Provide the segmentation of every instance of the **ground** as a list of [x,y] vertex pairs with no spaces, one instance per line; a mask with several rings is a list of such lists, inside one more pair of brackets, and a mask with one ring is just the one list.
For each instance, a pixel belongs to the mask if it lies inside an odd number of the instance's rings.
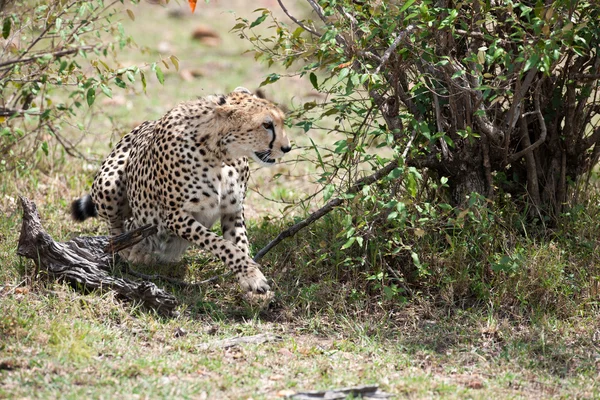
[[[249,55],[239,55],[249,46],[228,32],[235,22],[229,8],[252,20],[251,8],[276,7],[276,2],[266,0],[250,7],[244,2],[199,2],[194,16],[189,15],[186,3],[172,4],[166,9],[145,3],[133,8],[137,20],[126,21],[126,28],[140,44],[151,49],[144,57],[131,53],[132,63],[155,60],[160,48],[164,56],[175,54],[180,58],[180,70],[200,76],[188,82],[189,74],[167,70],[163,87],[152,81],[145,96],[129,92],[118,93],[100,105],[113,119],[99,118],[96,127],[81,142],[82,150],[91,156],[89,161],[71,159],[65,164],[39,172],[6,172],[0,179],[0,398],[194,398],[267,399],[284,397],[297,391],[374,384],[400,398],[600,398],[600,326],[597,302],[590,302],[570,315],[498,311],[493,304],[474,307],[441,305],[418,293],[408,303],[391,304],[383,299],[357,297],[348,281],[332,279],[314,260],[303,258],[305,247],[327,246],[317,226],[282,244],[262,261],[266,275],[272,278],[275,297],[267,307],[247,301],[233,280],[220,277],[214,284],[181,290],[161,282],[156,282],[174,293],[182,303],[178,318],[165,318],[115,298],[111,293],[82,294],[65,285],[34,276],[32,262],[15,256],[21,216],[17,203],[18,193],[35,199],[46,228],[58,240],[106,233],[106,226],[96,220],[75,226],[68,218],[69,202],[87,191],[100,160],[117,138],[142,120],[159,116],[179,101],[198,95],[225,92],[241,85],[254,89],[268,72]],[[309,166],[287,163],[270,171],[256,171],[249,199],[249,235],[255,253],[302,211],[297,209],[281,220],[281,206],[267,201],[262,196],[291,199],[309,190]],[[225,268],[198,250],[191,250],[178,269],[152,271],[194,282],[224,273]],[[314,95],[308,84],[290,81],[268,87],[267,96],[288,106],[298,98]],[[273,332],[281,341],[206,349],[202,345],[219,339]],[[190,40],[190,32],[200,25],[209,26],[221,35],[222,46],[213,47]],[[302,132],[288,132],[297,149],[305,143]],[[184,8],[182,18],[168,18],[169,10]],[[146,30],[164,22],[179,29]]]

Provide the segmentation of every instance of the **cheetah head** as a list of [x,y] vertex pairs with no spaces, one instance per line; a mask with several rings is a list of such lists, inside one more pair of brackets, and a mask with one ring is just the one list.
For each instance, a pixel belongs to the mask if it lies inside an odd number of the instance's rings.
[[229,155],[233,158],[250,157],[260,165],[271,166],[275,164],[276,160],[291,150],[290,142],[284,130],[284,124],[285,114],[275,105],[267,100],[256,97],[247,89],[239,87],[226,96],[218,97],[216,110],[223,120],[225,134],[221,142]]

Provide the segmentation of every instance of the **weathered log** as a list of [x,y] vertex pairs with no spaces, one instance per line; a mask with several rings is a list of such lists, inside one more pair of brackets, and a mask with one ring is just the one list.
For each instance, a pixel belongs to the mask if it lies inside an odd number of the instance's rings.
[[133,302],[140,302],[145,306],[156,310],[161,314],[170,316],[175,314],[175,309],[178,303],[174,296],[157,287],[154,283],[144,281],[136,282],[123,278],[114,277],[109,274],[119,261],[118,255],[114,252],[131,246],[148,236],[156,233],[156,227],[146,226],[118,236],[77,237],[67,242],[56,242],[44,229],[35,203],[24,197],[19,196],[23,210],[23,221],[18,245],[17,254],[32,259],[38,268],[47,272],[50,277],[59,281],[66,281],[79,290],[113,290],[121,297]]

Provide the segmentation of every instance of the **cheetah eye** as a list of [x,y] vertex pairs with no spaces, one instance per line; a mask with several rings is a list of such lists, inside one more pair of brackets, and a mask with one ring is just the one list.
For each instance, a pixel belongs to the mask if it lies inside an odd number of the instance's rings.
[[264,128],[273,132],[274,130],[274,126],[272,121],[267,121],[262,124]]

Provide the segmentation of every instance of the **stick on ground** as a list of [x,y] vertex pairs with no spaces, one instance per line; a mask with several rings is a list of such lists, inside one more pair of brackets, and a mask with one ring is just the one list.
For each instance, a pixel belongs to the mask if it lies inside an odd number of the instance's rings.
[[264,334],[260,334],[252,336],[243,336],[225,339],[206,343],[201,343],[196,347],[201,350],[205,350],[213,348],[228,348],[236,346],[242,344],[260,344],[268,342],[276,341],[280,341],[283,339],[279,336],[271,333]]

